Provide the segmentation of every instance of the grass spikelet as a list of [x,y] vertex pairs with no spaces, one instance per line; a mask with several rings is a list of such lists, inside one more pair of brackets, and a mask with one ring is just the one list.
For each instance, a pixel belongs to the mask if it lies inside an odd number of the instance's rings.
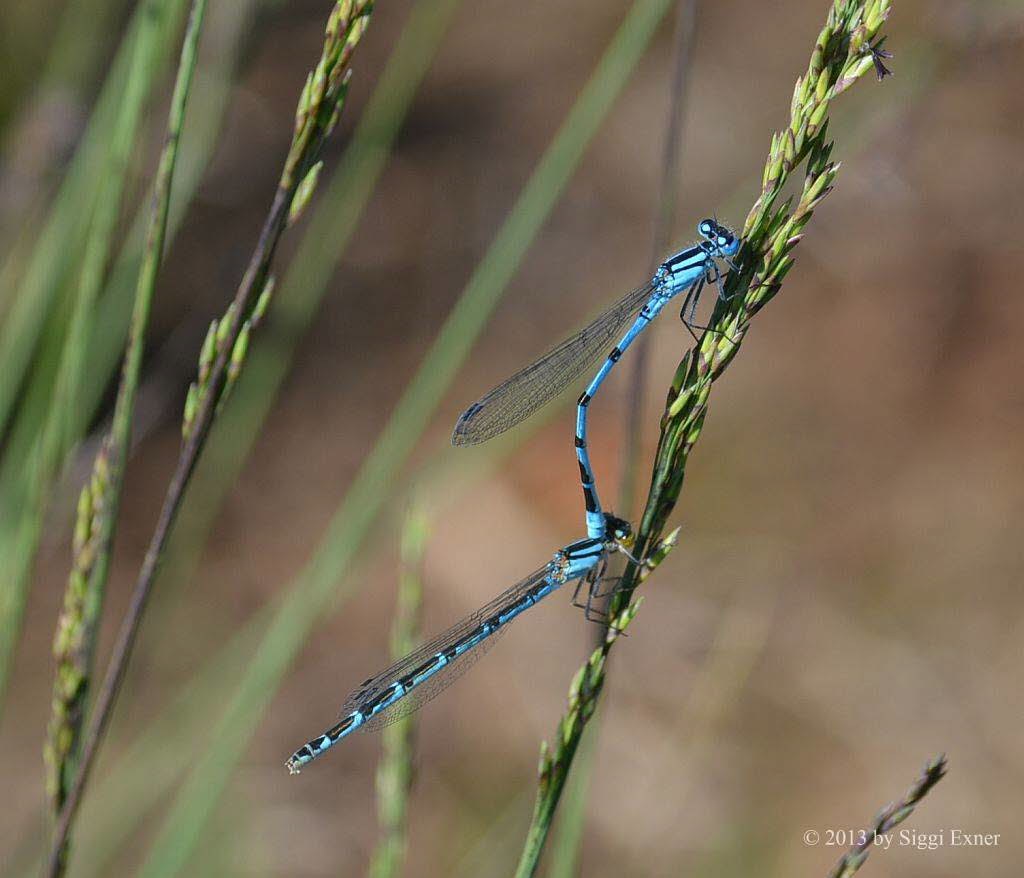
[[109,449],[105,444],[96,457],[92,477],[80,491],[73,537],[73,559],[52,649],[57,663],[51,714],[44,754],[47,793],[54,813],[58,813],[64,802],[75,766],[75,753],[84,717],[91,674],[97,614],[94,604],[98,597],[90,584],[102,538],[101,525],[109,495]]
[[[369,872],[371,878],[391,878],[402,874],[406,854],[408,798],[413,778],[412,762],[416,722],[415,714],[409,714],[388,725],[382,732],[382,754],[376,777],[378,820],[381,836],[371,861]],[[397,661],[415,649],[419,635],[422,598],[422,563],[429,535],[430,520],[423,505],[414,499],[407,513],[401,536],[401,567],[396,604],[390,639],[391,659]]]
[[829,878],[851,878],[860,868],[866,860],[875,843],[876,838],[889,832],[908,818],[913,812],[916,806],[946,774],[947,762],[945,755],[941,754],[926,765],[921,775],[909,789],[902,800],[888,805],[879,812],[870,828],[862,833],[862,840],[841,857],[834,869],[829,874]]

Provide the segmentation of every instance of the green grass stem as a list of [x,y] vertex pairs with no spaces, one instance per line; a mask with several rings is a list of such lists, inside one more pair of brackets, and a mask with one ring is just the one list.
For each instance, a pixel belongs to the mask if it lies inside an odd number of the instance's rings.
[[[76,227],[83,221],[83,256],[56,383],[41,436],[28,461],[28,482],[0,501],[0,557],[5,557],[4,586],[0,591],[0,710],[6,693],[48,494],[71,438],[68,419],[82,370],[85,340],[91,331],[91,315],[107,264],[129,169],[127,164],[137,139],[143,107],[152,87],[160,54],[157,47],[176,23],[174,4],[180,0],[145,0],[138,21],[127,43],[132,47],[123,69],[124,90],[104,131],[89,129],[80,160],[70,172],[63,198],[59,195],[51,222],[46,226],[18,295],[0,331],[0,431],[3,428],[60,279],[70,268],[61,255],[76,252]],[[101,160],[90,148],[99,149],[100,134],[110,142]],[[103,119],[102,106],[95,118]]]
[[[223,695],[236,681],[257,646],[275,607],[271,603],[261,608],[239,627],[193,677],[167,698],[166,703],[148,725],[132,739],[124,742],[119,734],[116,760],[101,760],[103,771],[96,777],[92,795],[85,800],[76,827],[75,874],[84,877],[110,875],[113,863],[129,839],[133,839],[144,821],[150,818],[187,770],[196,748],[208,732],[208,719],[223,705]],[[37,875],[43,867],[40,841],[49,816],[40,812],[35,831],[25,838],[0,871],[5,876]]]
[[[544,741],[541,748],[538,791],[533,815],[516,872],[516,878],[524,878],[534,874],[545,845],[572,761],[580,746],[583,728],[592,718],[597,708],[597,700],[603,683],[609,644],[626,633],[642,603],[641,599],[627,605],[610,617],[603,644],[592,652],[586,663],[578,670],[570,685],[567,712],[559,722],[553,752]],[[654,547],[646,558],[637,579],[638,584],[659,566],[675,546],[679,532],[678,528]]]
[[[115,529],[119,512],[146,332],[165,242],[171,190],[183,124],[197,58],[197,48],[206,9],[206,0],[194,0],[184,38],[169,112],[166,137],[155,178],[145,253],[138,278],[131,326],[111,430],[96,457],[91,478],[81,492],[75,533],[73,562],[54,645],[57,664],[51,720],[45,750],[48,789],[55,817],[60,814],[78,769],[82,728],[88,704],[97,634],[109,570]],[[91,288],[80,300],[87,299],[90,313],[100,284],[100,266],[96,266],[96,276],[87,278]],[[102,255],[108,251],[117,204],[110,206]],[[81,356],[87,330],[84,325],[78,329],[75,342]],[[124,151],[115,157],[125,164],[133,137],[123,137]],[[66,402],[78,398],[77,388]]]
[[[168,241],[172,241],[217,142],[243,40],[257,0],[247,0],[226,10],[219,6],[209,11],[203,40],[204,50],[195,76],[200,87],[192,95],[173,184],[168,227]],[[87,356],[90,368],[82,378],[79,402],[73,409],[75,437],[81,436],[96,415],[109,382],[122,360],[136,284],[144,252],[149,213],[147,203],[139,206],[98,304]],[[37,356],[0,464],[0,492],[5,498],[18,489],[18,479],[23,478],[26,459],[40,431],[51,401],[53,374],[44,367],[58,358],[41,350]],[[48,345],[52,336],[60,341],[60,331],[43,331],[41,344]]]
[[220,403],[222,391],[232,383],[244,357],[248,329],[260,313],[274,253],[293,212],[297,192],[308,198],[309,189],[300,189],[306,176],[316,166],[323,143],[334,127],[345,101],[352,55],[366,28],[372,8],[371,0],[339,0],[329,14],[320,61],[307,79],[296,108],[293,137],[269,212],[239,287],[217,334],[218,351],[204,377],[203,393],[196,406],[148,548],[100,690],[82,746],[79,769],[69,791],[55,832],[48,874],[59,874],[63,847],[119,691],[170,531]]
[[[406,856],[408,800],[413,778],[412,763],[416,720],[414,714],[407,714],[386,727],[382,734],[382,753],[376,776],[377,805],[380,838],[371,859],[369,874],[372,878],[396,878],[401,875]],[[423,586],[423,558],[429,536],[430,520],[425,507],[415,492],[403,526],[401,545],[401,567],[390,641],[390,653],[392,661],[398,661],[415,649],[419,639]]]
[[161,14],[153,15],[153,0],[143,0],[137,8],[112,65],[86,131],[40,231],[38,240],[21,273],[18,263],[6,264],[0,274],[0,287],[12,304],[0,328],[0,433],[5,430],[40,336],[40,331],[61,288],[84,251],[84,243],[103,178],[100,171],[106,163],[111,133],[122,118],[138,111],[125,100],[129,92],[147,97],[169,59],[186,6],[184,0],[167,0]]
[[[62,318],[57,309],[51,309],[25,390],[19,401],[18,413],[0,459],[0,548],[0,555],[10,560],[10,569],[17,569],[38,544],[34,528],[26,528],[18,516],[28,507],[29,463],[50,409],[63,338]],[[254,0],[223,10],[213,9],[203,39],[206,49],[196,75],[203,87],[190,100],[187,129],[182,139],[181,152],[172,192],[168,240],[178,228],[214,147],[230,91],[230,84]],[[80,378],[80,396],[69,412],[75,419],[71,430],[76,439],[82,435],[95,416],[112,375],[122,359],[136,283],[145,245],[148,205],[141,204],[98,304],[86,358],[90,366]],[[19,533],[23,543],[19,549],[12,546]]]
[[182,582],[194,567],[199,550],[226,493],[236,481],[276,397],[287,376],[297,350],[306,335],[390,155],[392,146],[417,90],[436,53],[459,0],[436,0],[414,7],[347,146],[317,202],[312,205],[296,253],[278,285],[267,333],[247,357],[246,367],[211,437],[186,501],[186,509],[173,535],[165,575]]

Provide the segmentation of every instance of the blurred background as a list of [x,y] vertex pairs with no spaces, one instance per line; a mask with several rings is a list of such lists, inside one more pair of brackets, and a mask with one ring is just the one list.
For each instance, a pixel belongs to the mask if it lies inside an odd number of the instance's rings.
[[[895,76],[880,84],[868,76],[832,107],[838,184],[812,221],[781,295],[757,318],[737,361],[717,386],[674,520],[683,527],[679,547],[644,587],[645,604],[614,660],[594,739],[580,869],[585,876],[825,875],[843,850],[824,843],[828,829],[856,829],[908,786],[931,755],[948,752],[951,772],[905,826],[947,837],[944,848],[891,847],[866,865],[872,876],[1017,875],[1024,847],[1015,827],[1024,807],[1022,541],[1024,502],[1020,213],[1024,186],[1024,4],[897,0],[887,31]],[[669,101],[675,8],[669,8],[407,462],[369,489],[385,503],[363,538],[351,505],[328,527],[409,381],[630,7],[626,2],[504,3],[379,3],[356,55],[348,106],[325,152],[325,179],[305,221],[286,235],[277,263],[321,266],[287,276],[197,476],[161,575],[76,835],[72,875],[133,874],[171,844],[186,875],[362,875],[377,838],[374,780],[380,737],[356,735],[295,779],[281,765],[291,751],[331,723],[349,688],[387,663],[402,521],[411,501],[430,511],[430,534],[422,564],[425,635],[447,628],[583,533],[569,406],[578,389],[496,448],[450,449],[447,437],[460,409],[648,275]],[[176,189],[174,226],[155,303],[100,655],[108,653],[178,452],[182,404],[208,323],[224,311],[250,254],[288,146],[296,97],[321,45],[327,2],[246,0],[210,7]],[[540,741],[551,736],[595,632],[561,595],[525,616],[472,672],[419,715],[407,875],[510,875],[530,819]],[[108,422],[134,276],[129,242],[162,138],[180,31],[175,27],[144,118],[114,262],[99,305],[74,440],[48,498],[0,730],[0,860],[12,876],[32,869],[46,834],[42,749],[52,693],[52,636],[68,572],[75,499]],[[2,312],[11,321],[42,232],[126,32],[133,8],[123,0],[3,0],[0,63]],[[786,124],[792,89],[824,20],[826,3],[722,1],[698,4],[672,241],[682,247],[705,214],[740,226],[755,196],[772,131]],[[0,482],[10,503],[39,428],[73,283],[57,278],[6,424]],[[278,674],[250,675],[267,657],[264,632],[327,534],[331,592]],[[592,454],[608,505],[628,513],[618,496],[630,370],[622,368],[591,409]],[[649,472],[664,393],[689,338],[671,309],[653,328],[640,472]],[[382,130],[353,134],[387,65],[413,98],[405,114],[394,90],[375,98],[398,127],[390,153]],[[222,724],[246,678],[264,701],[238,728]],[[952,829],[1001,835],[994,848],[950,848]],[[325,217],[334,171],[344,177],[345,199]],[[231,741],[234,761],[202,761]],[[419,52],[426,73],[418,84],[407,60]]]

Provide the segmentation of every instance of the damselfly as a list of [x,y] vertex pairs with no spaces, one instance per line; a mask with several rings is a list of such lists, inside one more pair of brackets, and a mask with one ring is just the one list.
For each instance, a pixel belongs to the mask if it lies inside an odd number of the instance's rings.
[[719,259],[735,269],[730,258],[738,252],[741,242],[733,232],[713,219],[704,219],[698,225],[699,243],[681,251],[662,263],[649,282],[630,292],[585,328],[557,346],[535,362],[516,373],[465,410],[455,426],[452,438],[453,445],[474,445],[490,439],[522,421],[554,397],[589,366],[633,315],[637,314],[635,321],[619,342],[608,354],[603,364],[578,400],[575,443],[585,501],[588,536],[596,539],[603,531],[605,522],[587,450],[587,407],[615,364],[630,345],[671,299],[685,291],[680,316],[690,331],[707,328],[694,323],[700,294],[707,283],[716,284],[720,297],[724,298]]
[[517,583],[479,610],[395,664],[362,683],[349,697],[342,708],[340,721],[322,734],[303,745],[285,762],[290,772],[295,773],[347,735],[359,729],[377,729],[419,708],[461,676],[515,618],[569,581],[578,580],[573,599],[575,604],[582,586],[587,588],[586,608],[589,614],[592,597],[597,597],[610,552],[621,552],[629,556],[628,546],[632,543],[632,531],[629,523],[607,514],[601,537],[580,540],[556,552],[550,562]]

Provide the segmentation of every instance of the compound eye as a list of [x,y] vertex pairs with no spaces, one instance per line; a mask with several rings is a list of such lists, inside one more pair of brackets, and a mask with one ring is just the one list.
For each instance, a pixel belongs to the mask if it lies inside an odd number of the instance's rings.
[[698,230],[700,235],[707,237],[711,237],[714,233],[714,225],[713,221],[705,219],[699,223]]
[[720,247],[724,247],[730,244],[732,240],[732,236],[723,235],[719,235],[717,240]]

